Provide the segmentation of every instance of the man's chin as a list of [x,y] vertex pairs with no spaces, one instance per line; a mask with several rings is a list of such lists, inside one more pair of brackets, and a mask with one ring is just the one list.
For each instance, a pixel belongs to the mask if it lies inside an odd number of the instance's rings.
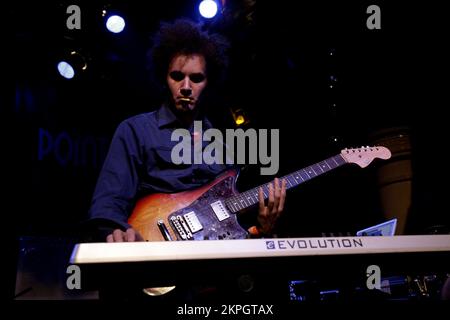
[[194,111],[196,105],[195,104],[191,104],[185,103],[187,104],[176,104],[176,109],[180,112],[190,112]]

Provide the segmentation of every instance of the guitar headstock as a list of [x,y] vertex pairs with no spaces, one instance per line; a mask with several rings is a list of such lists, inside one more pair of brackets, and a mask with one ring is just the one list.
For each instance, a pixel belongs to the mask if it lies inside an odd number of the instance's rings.
[[347,161],[345,162],[358,164],[361,168],[365,168],[367,166],[376,158],[384,159],[385,160],[391,158],[391,152],[388,148],[381,146],[374,146],[372,147],[368,146],[366,147],[357,148],[349,149],[345,149],[341,150],[341,156]]

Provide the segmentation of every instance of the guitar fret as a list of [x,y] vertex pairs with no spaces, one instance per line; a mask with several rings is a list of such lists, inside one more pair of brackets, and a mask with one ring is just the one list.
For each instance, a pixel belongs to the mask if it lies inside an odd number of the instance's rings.
[[324,161],[321,161],[319,164],[319,166],[323,172],[329,171],[328,170],[328,169],[326,165],[325,166]]
[[253,199],[254,203],[255,203],[259,202],[258,193],[256,192],[251,192],[251,198]]
[[286,182],[286,188],[288,188],[292,187],[292,185],[289,179],[287,178],[289,177],[283,177],[282,180],[283,178]]
[[293,186],[297,185],[297,182],[292,174],[291,174],[287,176],[286,177],[286,187],[287,185],[287,181],[289,181],[289,186],[291,187],[295,187]]
[[[264,185],[263,189],[263,193],[266,199],[267,197],[268,199],[268,194],[269,194],[267,185]],[[266,190],[267,188],[267,192]]]
[[255,203],[253,202],[254,200],[251,195],[251,194],[248,193],[244,193],[246,198],[251,206],[252,205]]
[[318,164],[313,165],[317,168],[318,168],[318,169],[316,169],[317,173],[318,171],[319,173],[320,174],[319,170],[318,170],[319,168],[320,169],[320,172],[321,170],[323,174],[325,172],[319,164]]
[[244,196],[244,195],[241,196],[243,203],[244,201],[245,207],[248,207],[250,205],[247,201],[247,200]]
[[328,163],[328,161],[326,160],[324,162],[328,167],[330,171],[332,169]]
[[331,159],[335,162],[338,167],[339,165],[339,164],[336,160],[335,158],[337,157],[332,157]]
[[243,204],[243,208],[247,207],[247,205],[244,198],[240,195],[239,196],[240,200],[239,200],[242,206],[242,202]]
[[339,165],[342,165],[346,163],[346,162],[342,156],[340,155],[336,155],[338,156],[333,157],[339,160],[339,162],[337,161]]
[[236,209],[232,204],[232,202],[226,201],[226,204],[229,209],[233,212],[237,211],[236,210]]
[[229,203],[229,199],[226,199],[224,202],[226,207],[231,211],[233,211],[233,209],[230,202]]
[[231,202],[227,200],[225,200],[225,204],[228,209],[233,212],[235,212],[234,208],[233,207]]
[[259,202],[259,193],[255,191],[253,194],[255,198],[256,202],[255,203]]
[[305,169],[303,169],[303,173],[306,174],[307,178],[306,180],[310,179],[311,177],[310,176]]
[[[295,182],[294,183],[292,182],[291,178],[294,178],[291,176],[292,175],[286,177],[287,184],[288,183],[289,183],[289,187],[291,187],[295,186]],[[294,180],[295,181],[295,178]]]
[[332,169],[334,169],[338,167],[339,166],[334,158],[329,158],[327,162],[329,163]]

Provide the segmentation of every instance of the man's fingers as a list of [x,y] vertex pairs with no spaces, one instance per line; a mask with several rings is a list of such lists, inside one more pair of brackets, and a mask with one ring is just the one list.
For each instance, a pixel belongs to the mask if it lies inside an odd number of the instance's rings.
[[130,228],[129,227],[126,231],[126,241],[131,242],[137,241],[136,240],[136,233],[134,229]]
[[270,211],[271,213],[274,206],[274,191],[273,186],[270,182],[269,184],[269,194],[268,209],[269,213]]
[[113,242],[122,242],[126,239],[124,239],[124,235],[123,231],[119,230],[121,229],[116,229],[115,231],[114,229],[112,236],[113,234]]
[[126,234],[127,238],[126,241],[131,242],[144,241],[144,240],[140,233],[134,229],[132,228],[130,228],[126,230]]
[[271,212],[276,214],[279,206],[281,190],[280,192],[279,178],[275,178],[274,183],[275,187],[274,192],[274,204],[273,208]]
[[284,179],[283,178],[282,182],[280,198],[280,200],[278,208],[279,213],[281,213],[283,211],[285,202],[286,194],[286,180]]
[[265,206],[263,192],[262,187],[261,186],[259,189],[259,212],[261,213],[265,210]]
[[127,242],[144,241],[143,237],[141,236],[139,232],[138,232],[132,228],[128,228],[125,232],[119,229],[114,230],[113,232],[106,237],[106,241],[109,242]]

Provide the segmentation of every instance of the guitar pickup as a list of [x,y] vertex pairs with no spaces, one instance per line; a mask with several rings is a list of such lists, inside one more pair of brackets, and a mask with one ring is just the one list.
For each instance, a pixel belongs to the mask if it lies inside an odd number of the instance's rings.
[[194,211],[192,211],[184,215],[184,219],[192,233],[198,232],[199,231],[203,229],[203,227],[199,220],[198,219]]
[[215,214],[219,221],[222,221],[230,217],[229,213],[228,213],[226,208],[225,208],[223,204],[220,200],[210,204]]

